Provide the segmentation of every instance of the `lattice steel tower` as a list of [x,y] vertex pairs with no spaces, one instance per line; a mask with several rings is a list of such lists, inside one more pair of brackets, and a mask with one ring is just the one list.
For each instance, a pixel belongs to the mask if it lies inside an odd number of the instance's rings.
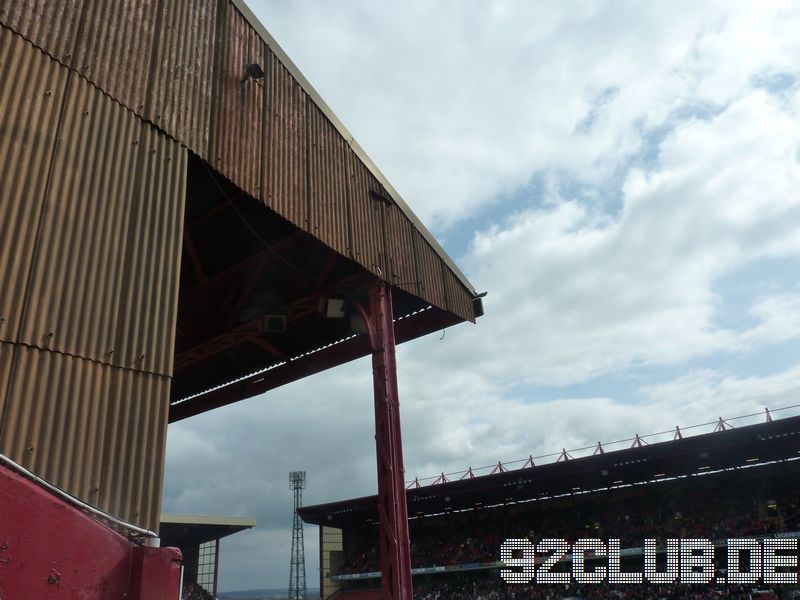
[[299,507],[302,506],[302,491],[306,486],[306,473],[302,471],[290,472],[289,477],[290,487],[294,492],[294,510],[292,534],[292,542],[289,583],[288,596],[289,600],[306,600],[307,594],[304,552],[303,527],[298,511]]

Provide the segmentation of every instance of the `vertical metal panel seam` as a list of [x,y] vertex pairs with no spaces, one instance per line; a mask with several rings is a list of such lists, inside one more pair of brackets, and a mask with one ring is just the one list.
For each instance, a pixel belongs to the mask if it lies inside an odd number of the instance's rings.
[[312,186],[311,163],[311,158],[312,154],[311,147],[311,111],[309,107],[311,100],[309,96],[305,94],[305,134],[306,138],[305,159],[306,180],[305,193],[305,206],[304,229],[309,232],[312,232],[311,201]]
[[222,79],[220,75],[225,60],[227,41],[227,18],[228,0],[219,0],[216,18],[216,26],[212,72],[212,87],[209,120],[209,126],[208,155],[204,159],[211,165],[217,165],[216,157],[218,153],[218,142],[216,134],[219,119],[217,113],[221,92]]
[[262,96],[262,123],[261,150],[259,174],[259,192],[258,197],[265,198],[267,193],[266,171],[268,167],[265,163],[269,160],[269,144],[271,135],[269,113],[271,109],[272,96],[270,93],[270,84],[273,71],[272,63],[269,59],[269,50],[266,44],[262,42],[262,57],[264,76]]
[[143,98],[144,106],[135,108],[134,112],[138,115],[143,115],[146,111],[146,106],[150,99],[154,86],[154,82],[157,77],[156,67],[158,60],[160,50],[164,42],[161,29],[166,19],[164,4],[164,0],[157,0],[153,29],[153,42],[150,51],[150,58],[147,75],[147,81]]
[[386,270],[382,278],[383,279],[391,284],[396,283],[394,275],[392,272],[392,266],[390,256],[388,250],[388,238],[390,233],[387,229],[387,221],[385,212],[387,209],[385,202],[380,202],[379,210],[380,214],[380,225],[383,231],[382,241],[383,251],[383,259],[382,261]]
[[353,248],[354,243],[353,238],[354,234],[353,229],[352,211],[353,197],[353,182],[352,163],[353,153],[349,151],[349,146],[346,146],[344,157],[345,183],[345,218],[347,225],[347,255],[352,259],[354,255]]

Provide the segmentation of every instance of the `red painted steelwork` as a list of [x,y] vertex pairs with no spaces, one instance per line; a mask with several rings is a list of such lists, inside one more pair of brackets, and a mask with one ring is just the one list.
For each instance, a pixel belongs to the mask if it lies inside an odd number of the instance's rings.
[[137,546],[119,534],[32,482],[0,465],[0,597],[21,600],[63,600],[77,598],[107,600],[173,600],[179,596],[181,552],[174,548],[154,548]]
[[[238,382],[213,390],[190,400],[171,405],[169,420],[175,422],[203,412],[224,406],[245,398],[254,396],[315,373],[323,371],[369,354],[370,348],[365,336],[356,336],[313,353],[298,358],[263,373],[251,376]],[[433,308],[395,323],[397,343],[401,343],[427,334],[435,327],[443,329],[461,322],[457,317]]]
[[378,489],[379,541],[381,557],[381,595],[384,600],[411,600],[412,588],[409,536],[404,474],[396,365],[395,344],[391,291],[383,281],[375,281],[370,292],[370,308],[368,324],[372,354],[376,432]]

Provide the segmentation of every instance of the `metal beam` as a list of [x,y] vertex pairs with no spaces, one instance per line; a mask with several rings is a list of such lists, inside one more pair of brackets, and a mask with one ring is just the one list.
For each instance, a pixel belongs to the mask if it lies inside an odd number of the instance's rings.
[[[367,336],[359,335],[309,354],[295,358],[260,374],[253,375],[235,383],[218,388],[192,398],[175,403],[170,406],[169,421],[174,422],[260,394],[315,373],[320,372],[370,354],[371,350]],[[401,343],[462,322],[460,318],[448,312],[435,308],[430,308],[425,311],[395,322],[396,343]]]
[[370,309],[368,314],[362,309],[362,314],[368,326],[372,356],[375,413],[378,489],[379,545],[381,560],[381,596],[383,600],[412,600],[412,585],[409,536],[405,486],[396,363],[395,340],[391,291],[385,282],[377,280],[370,289]]

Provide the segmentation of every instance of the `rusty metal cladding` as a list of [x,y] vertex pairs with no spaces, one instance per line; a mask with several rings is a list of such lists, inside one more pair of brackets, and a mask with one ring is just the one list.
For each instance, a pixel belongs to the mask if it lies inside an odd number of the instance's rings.
[[60,0],[56,2],[52,0],[0,0],[0,23],[15,31],[58,60],[66,64],[70,63],[76,42],[84,0]]
[[128,368],[165,375],[172,375],[182,238],[188,151],[169,137],[150,126],[145,126],[139,147],[141,154],[136,173],[137,183],[127,236],[124,290],[119,312],[116,363]]
[[156,44],[151,87],[145,116],[202,157],[207,157],[208,150],[209,130],[217,0],[170,0],[163,3],[162,20]]
[[275,56],[267,48],[266,52],[267,70],[267,127],[265,131],[264,154],[262,173],[263,188],[260,197],[265,204],[296,225],[304,229],[308,227],[307,176],[307,154],[306,115],[307,97],[302,88]]
[[309,139],[311,143],[309,155],[310,211],[311,232],[319,239],[342,254],[348,257],[351,245],[348,200],[347,155],[349,149],[346,143],[327,118],[314,104],[309,105]]
[[384,208],[386,235],[388,254],[388,278],[393,284],[415,295],[421,295],[421,282],[417,269],[414,247],[414,227],[402,211],[394,204],[389,204]]
[[154,44],[156,26],[158,22],[158,0],[85,0],[86,4],[80,34],[72,62],[72,67],[111,96],[138,114],[142,115],[146,102],[152,49]]
[[104,452],[107,402],[110,395],[114,376],[119,377],[121,370],[94,362],[49,351],[17,346],[15,362],[9,386],[0,436],[0,451],[32,471],[83,500],[98,506],[98,490],[102,488],[101,469]]
[[99,505],[112,514],[121,516],[135,523],[157,531],[161,500],[170,386],[170,378],[132,371],[121,371],[110,396],[106,414],[106,437],[101,477],[102,485],[99,496]]
[[103,94],[86,80],[73,75],[62,118],[42,220],[20,339],[25,344],[111,364],[117,363],[117,315],[125,283],[125,252],[128,223],[134,199],[138,144],[144,124],[129,111]]
[[216,76],[220,78],[217,104],[211,108],[215,113],[213,120],[216,124],[210,144],[213,165],[237,186],[257,198],[260,194],[261,158],[262,143],[264,79],[245,78],[245,67],[255,64],[264,71],[264,45],[250,25],[238,11],[229,7],[227,14],[224,57],[220,71]]
[[383,218],[381,212],[386,201],[382,199],[383,195],[381,186],[377,180],[361,161],[349,149],[348,154],[351,181],[350,208],[350,216],[353,235],[353,258],[368,270],[385,278],[387,271],[385,262]]
[[8,385],[10,381],[10,374],[15,346],[14,344],[0,342],[0,433],[2,430],[2,426],[5,403],[8,389]]
[[414,239],[418,264],[418,268],[422,283],[420,296],[424,298],[433,305],[447,311],[447,305],[442,274],[442,266],[441,259],[427,242],[424,237],[419,231],[414,231]]
[[57,130],[58,118],[65,94],[67,71],[28,42],[0,27],[0,80],[6,83],[0,86],[0,196],[0,270],[3,282],[0,286],[0,340],[16,341],[24,302],[25,284],[28,278],[45,191],[48,171]]
[[447,308],[453,313],[467,321],[475,322],[475,318],[473,305],[472,294],[463,286],[458,278],[443,263],[442,270],[447,303]]

